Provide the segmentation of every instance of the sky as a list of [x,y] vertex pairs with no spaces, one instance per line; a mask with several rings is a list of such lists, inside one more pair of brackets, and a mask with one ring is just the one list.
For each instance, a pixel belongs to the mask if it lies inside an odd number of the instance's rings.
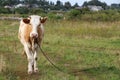
[[[71,2],[72,6],[73,5],[76,3],[78,3],[80,7],[84,2],[85,1],[91,1],[89,0],[60,0],[62,3],[63,1],[63,3],[68,1]],[[99,1],[107,3],[109,5],[111,5],[113,3],[118,3],[119,5],[120,1],[120,0],[99,0]],[[54,2],[55,4],[57,0],[48,0]]]

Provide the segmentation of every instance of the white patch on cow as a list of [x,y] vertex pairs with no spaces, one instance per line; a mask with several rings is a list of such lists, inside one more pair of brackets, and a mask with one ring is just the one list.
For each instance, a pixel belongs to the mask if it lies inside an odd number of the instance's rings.
[[24,48],[28,59],[28,74],[31,74],[33,72],[32,67],[33,64],[34,66],[34,59],[33,54],[29,49],[28,45],[26,44],[24,44]]
[[40,24],[40,16],[35,15],[31,15],[33,16],[29,16],[31,17],[30,22],[30,23],[32,26],[32,33],[31,31],[30,36],[31,38],[33,33],[34,34],[38,35],[37,30],[37,29]]
[[34,57],[34,72],[37,72],[38,71],[37,62],[36,63],[37,59],[36,61],[37,56],[37,52],[35,50]]

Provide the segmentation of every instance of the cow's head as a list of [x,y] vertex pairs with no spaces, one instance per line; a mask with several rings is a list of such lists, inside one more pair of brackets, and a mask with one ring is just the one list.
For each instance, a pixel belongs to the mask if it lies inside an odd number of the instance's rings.
[[39,37],[38,36],[37,29],[39,29],[40,26],[44,23],[46,23],[44,22],[48,19],[46,17],[36,16],[38,15],[33,15],[28,18],[24,19],[23,18],[23,22],[26,24],[27,24],[31,25],[32,29],[31,34],[30,32],[30,37],[35,38]]

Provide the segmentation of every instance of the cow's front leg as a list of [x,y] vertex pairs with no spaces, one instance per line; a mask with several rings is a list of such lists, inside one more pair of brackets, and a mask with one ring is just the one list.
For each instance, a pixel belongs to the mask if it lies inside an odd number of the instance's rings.
[[34,59],[33,53],[31,51],[29,47],[29,45],[26,45],[24,46],[27,57],[28,61],[28,74],[32,74],[33,71]]
[[37,61],[37,51],[35,51],[34,56],[34,72],[37,73],[38,72]]

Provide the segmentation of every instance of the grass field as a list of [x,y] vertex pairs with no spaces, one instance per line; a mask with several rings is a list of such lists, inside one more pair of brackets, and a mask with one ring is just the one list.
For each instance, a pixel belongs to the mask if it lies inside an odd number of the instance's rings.
[[70,21],[50,21],[48,20],[45,25],[45,33],[44,40],[42,45],[43,49],[51,59],[56,65],[63,69],[63,71],[70,73],[70,75],[59,71],[52,66],[44,57],[40,51],[39,53],[38,66],[40,71],[38,74],[28,75],[27,72],[27,61],[25,56],[21,55],[23,47],[20,43],[17,37],[18,28],[19,24],[19,21],[0,21],[0,72],[0,80],[120,80],[120,22],[100,22]]

